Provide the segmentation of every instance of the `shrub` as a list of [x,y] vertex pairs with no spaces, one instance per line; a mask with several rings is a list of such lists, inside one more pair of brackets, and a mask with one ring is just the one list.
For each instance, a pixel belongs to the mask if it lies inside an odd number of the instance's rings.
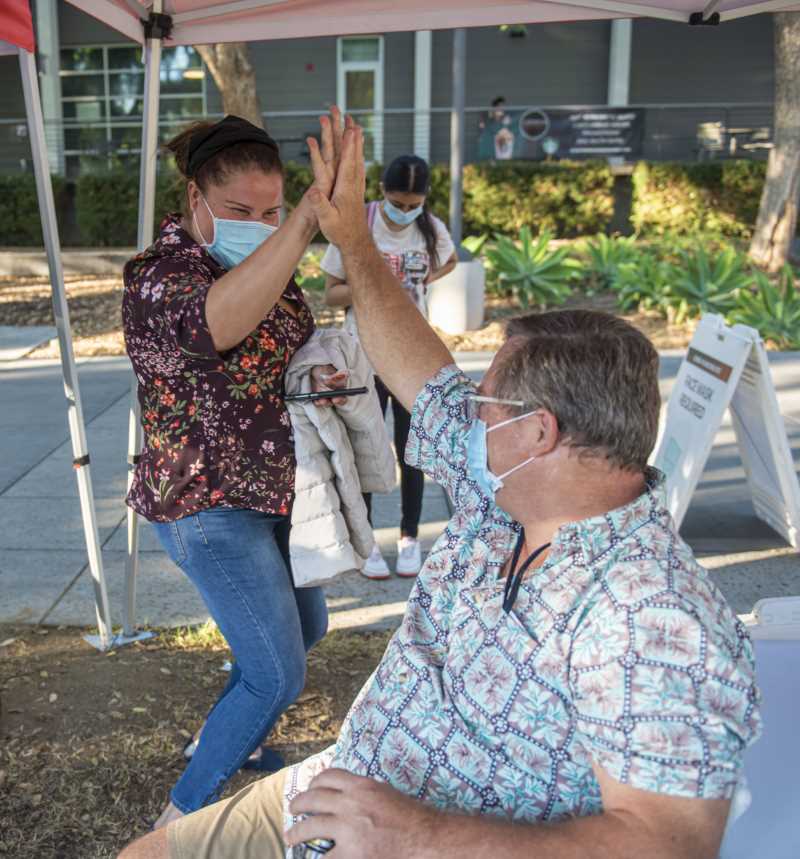
[[[517,236],[524,225],[535,235],[545,231],[562,238],[594,235],[608,230],[614,212],[613,177],[607,164],[594,162],[517,162],[469,164],[464,171],[464,234]],[[755,222],[764,176],[763,162],[728,161],[708,164],[639,164],[634,172],[632,221],[638,233],[645,238],[696,235],[699,230],[711,236],[747,239]],[[76,179],[75,202],[81,244],[103,246],[136,243],[139,170],[135,162],[120,162],[110,171],[98,163],[98,168]],[[41,230],[37,219],[30,217],[37,207],[33,177],[29,175],[0,176],[0,243],[11,245],[41,245]],[[174,167],[166,160],[159,171],[157,198],[157,222],[168,211],[181,206]],[[432,165],[429,205],[436,216],[447,222],[449,214],[449,166]],[[295,206],[313,179],[310,166],[290,162],[286,163],[285,198],[289,210]],[[378,198],[382,166],[373,164],[367,172],[367,198]],[[67,194],[64,180],[53,178],[61,225],[66,222]]]
[[528,227],[535,234],[548,232],[560,238],[575,237],[604,231],[610,222],[613,212],[613,177],[608,165],[591,162],[578,164],[558,163],[509,162],[504,164],[486,163],[467,165],[464,171],[464,233],[492,232],[510,236],[518,234],[523,227]]
[[305,192],[313,182],[313,173],[310,167],[293,162],[287,162],[284,166],[284,201],[287,209],[291,210],[297,205]]
[[618,305],[623,312],[627,312],[639,309],[657,311],[666,316],[670,295],[670,283],[673,276],[673,267],[667,262],[650,253],[642,253],[637,259],[621,263],[612,287],[616,293]]
[[298,285],[305,290],[316,291],[324,291],[325,283],[326,278],[320,267],[322,255],[316,252],[308,250],[298,264],[297,271],[295,278]]
[[639,258],[640,254],[633,237],[609,237],[602,233],[582,244],[581,253],[584,262],[583,269],[585,287],[588,295],[600,290],[613,288],[618,278],[621,266],[635,262]]
[[[530,162],[509,162],[502,164],[479,163],[465,166],[463,177],[463,231],[465,235],[487,233],[516,237],[525,225],[535,234],[547,231],[559,237],[573,237],[604,231],[613,216],[613,177],[607,164],[591,162],[547,164]],[[449,218],[450,174],[448,166],[440,164],[431,166],[431,186],[427,203],[434,214],[447,224]],[[379,199],[383,166],[375,164],[367,170],[367,200]]]
[[571,285],[580,264],[570,256],[570,248],[564,247],[553,250],[549,248],[551,237],[548,233],[542,233],[535,242],[528,227],[522,227],[518,243],[500,235],[484,252],[490,267],[490,284],[499,295],[512,295],[524,309],[534,304],[543,308],[550,304],[561,304],[572,293]]
[[[81,175],[76,184],[76,202],[77,218],[83,243],[90,246],[127,246],[136,244],[138,223],[139,173],[131,170],[118,169]],[[155,230],[168,212],[181,210],[182,202],[181,194],[182,184],[178,175],[170,170],[162,170],[157,176],[155,215]]]
[[[43,245],[43,238],[35,180],[31,173],[0,175],[0,245],[19,247],[39,247]],[[67,189],[65,180],[54,174],[51,178],[59,230],[63,231]]]
[[765,163],[750,161],[727,161],[697,164],[657,163],[638,163],[633,174],[633,198],[631,220],[636,232],[641,235],[663,235],[667,233],[686,235],[703,232],[735,238],[749,238],[755,222],[765,175]]
[[759,271],[755,272],[754,287],[752,291],[746,290],[742,292],[735,308],[729,313],[728,320],[732,323],[741,323],[756,329],[765,340],[771,341],[780,349],[800,349],[800,296],[795,283],[795,277],[791,266],[786,265],[775,282],[765,274]]
[[715,255],[709,254],[703,247],[697,247],[693,253],[682,252],[680,264],[671,267],[671,281],[666,301],[677,323],[708,313],[728,314],[735,308],[741,291],[752,282],[752,274],[747,270],[745,258],[731,247]]

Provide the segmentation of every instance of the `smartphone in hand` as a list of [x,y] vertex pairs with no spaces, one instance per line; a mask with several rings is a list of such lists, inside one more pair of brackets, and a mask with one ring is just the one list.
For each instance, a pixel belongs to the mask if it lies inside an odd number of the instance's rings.
[[335,399],[341,397],[347,397],[360,395],[368,392],[368,388],[364,386],[363,387],[335,389],[325,391],[311,392],[284,396],[285,402],[312,402],[324,399]]

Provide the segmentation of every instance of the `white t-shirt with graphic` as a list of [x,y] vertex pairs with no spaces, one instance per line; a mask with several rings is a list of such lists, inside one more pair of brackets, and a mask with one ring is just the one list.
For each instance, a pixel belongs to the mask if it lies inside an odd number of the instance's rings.
[[[427,317],[426,282],[430,272],[431,262],[423,234],[415,222],[402,230],[394,231],[388,227],[378,206],[372,225],[372,235],[376,245],[394,274],[405,288],[420,311]],[[434,226],[437,238],[438,268],[444,267],[455,251],[455,246],[443,222],[431,214],[430,218]],[[345,281],[346,275],[340,251],[335,245],[330,244],[321,263],[321,269],[327,274]],[[352,315],[348,309],[348,318]]]

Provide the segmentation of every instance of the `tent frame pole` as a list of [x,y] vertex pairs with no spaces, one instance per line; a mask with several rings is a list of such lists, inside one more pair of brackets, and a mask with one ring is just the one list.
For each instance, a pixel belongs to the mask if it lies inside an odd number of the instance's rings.
[[[144,109],[140,163],[140,180],[138,216],[137,246],[140,252],[150,245],[154,239],[155,202],[157,169],[160,74],[163,34],[159,31],[144,42],[145,71]],[[135,636],[136,588],[139,565],[139,516],[133,509],[128,506],[127,517],[127,544],[124,603],[123,608],[123,632],[126,637]],[[131,486],[142,445],[141,413],[138,397],[138,381],[134,373],[132,377],[129,422],[128,467],[128,491]],[[159,15],[162,11],[163,5],[162,0],[154,0],[152,14]]]
[[452,100],[453,106],[451,114],[451,148],[450,171],[451,183],[449,219],[450,233],[460,259],[463,228],[463,172],[464,156],[466,77],[466,29],[458,28],[453,30],[452,84],[453,90]]
[[54,318],[57,330],[70,433],[90,571],[93,583],[96,614],[99,636],[86,637],[104,651],[112,647],[112,626],[92,484],[88,448],[64,282],[61,252],[40,98],[36,66],[34,56],[23,48],[18,51],[26,112],[30,129],[30,142],[44,241],[48,262]]

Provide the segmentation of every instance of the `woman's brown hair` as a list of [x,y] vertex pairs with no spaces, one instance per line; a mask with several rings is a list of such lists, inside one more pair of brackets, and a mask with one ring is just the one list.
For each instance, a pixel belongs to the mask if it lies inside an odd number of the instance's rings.
[[211,157],[197,169],[194,175],[190,175],[188,168],[190,145],[193,137],[210,129],[217,124],[207,121],[199,121],[190,125],[162,146],[162,150],[173,155],[178,170],[184,181],[184,215],[189,216],[187,190],[189,181],[193,179],[204,193],[210,185],[223,184],[232,174],[246,170],[258,169],[266,174],[277,173],[283,174],[283,166],[277,150],[259,143],[249,141],[230,145]]

